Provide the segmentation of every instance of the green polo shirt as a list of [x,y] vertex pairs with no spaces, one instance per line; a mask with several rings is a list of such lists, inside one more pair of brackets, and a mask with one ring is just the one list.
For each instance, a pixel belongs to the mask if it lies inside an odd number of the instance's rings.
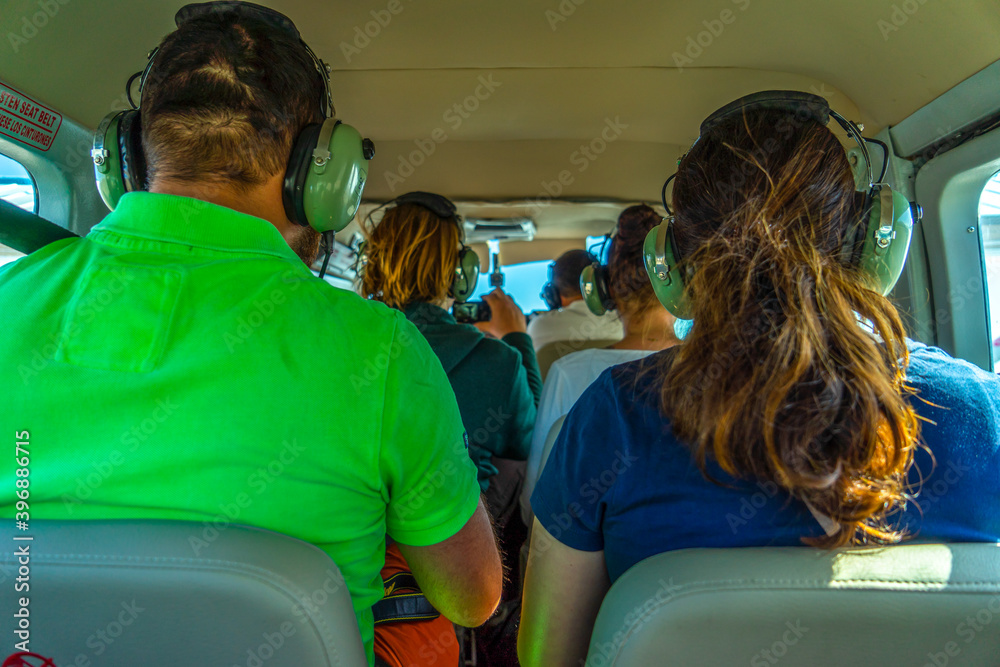
[[[370,661],[373,641],[372,604],[383,596],[381,579],[386,533],[403,544],[422,546],[439,543],[459,531],[475,511],[479,496],[476,469],[468,455],[461,418],[447,376],[425,340],[401,313],[333,287],[312,275],[270,222],[185,197],[133,192],[85,238],[56,242],[0,270],[0,311],[6,315],[0,333],[0,385],[6,388],[0,420],[11,444],[16,431],[30,433],[30,514],[32,519],[178,519],[202,524],[190,539],[192,554],[209,555],[219,531],[234,523],[255,525],[303,539],[325,550],[339,566],[350,592]],[[0,463],[0,517],[14,518],[15,490],[14,455]]]

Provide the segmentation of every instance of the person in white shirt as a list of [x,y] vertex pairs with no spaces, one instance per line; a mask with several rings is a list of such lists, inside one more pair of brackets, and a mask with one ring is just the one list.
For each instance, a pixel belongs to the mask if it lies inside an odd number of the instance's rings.
[[592,313],[584,303],[579,283],[581,271],[595,260],[587,251],[578,249],[568,251],[555,260],[550,267],[550,279],[543,289],[542,297],[551,311],[534,317],[528,325],[527,332],[531,337],[536,352],[548,344],[562,341],[577,342],[585,340],[620,340],[623,336],[623,325],[618,316],[612,313],[600,316]]
[[544,444],[553,425],[569,411],[588,386],[608,367],[639,359],[679,342],[674,330],[675,318],[661,306],[654,293],[644,268],[642,250],[646,234],[663,220],[650,206],[638,205],[625,209],[619,217],[617,231],[611,242],[609,261],[606,270],[608,292],[624,330],[624,338],[608,348],[582,350],[563,357],[552,364],[545,381],[533,431],[525,481],[521,497],[522,518],[531,526],[530,498],[541,469]]

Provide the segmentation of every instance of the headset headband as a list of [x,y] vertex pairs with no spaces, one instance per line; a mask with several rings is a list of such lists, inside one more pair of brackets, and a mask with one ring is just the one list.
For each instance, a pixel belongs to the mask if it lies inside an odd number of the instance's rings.
[[[792,115],[799,124],[812,120],[826,127],[832,117],[858,145],[864,158],[868,181],[866,190],[855,194],[854,221],[849,223],[840,247],[840,260],[843,264],[860,267],[872,277],[882,295],[888,295],[901,275],[912,234],[913,216],[912,205],[884,181],[891,153],[886,143],[873,139],[866,139],[861,134],[863,127],[834,112],[823,97],[796,91],[767,91],[746,96],[724,106],[712,114],[701,123],[699,140],[714,131],[721,123],[743,118],[749,108],[780,111]],[[682,319],[690,319],[692,312],[691,301],[686,289],[693,267],[689,266],[682,272],[677,269],[684,264],[674,236],[674,214],[667,202],[666,191],[676,172],[665,181],[661,194],[669,218],[646,236],[643,253],[646,270],[658,299],[671,313]],[[880,175],[875,179],[868,142],[881,147],[883,158]]]
[[389,202],[395,205],[410,203],[423,207],[441,218],[458,220],[457,208],[451,200],[439,194],[420,191],[413,191],[415,192],[406,193]]
[[460,238],[463,248],[465,248],[465,232],[455,204],[448,198],[438,194],[421,191],[413,191],[387,201],[370,210],[366,216],[367,224],[373,224],[372,217],[379,210],[389,206],[397,206],[403,204],[411,204],[419,206],[429,211],[440,218],[453,221],[459,228]]
[[[214,14],[232,13],[242,17],[251,18],[266,24],[286,34],[299,42],[308,54],[320,76],[324,90],[320,111],[324,118],[333,118],[336,113],[332,98],[329,80],[330,67],[318,57],[302,39],[298,30],[290,18],[272,9],[252,3],[235,0],[220,0],[215,2],[195,3],[186,5],[179,9],[175,16],[175,23],[178,28],[188,21]],[[128,100],[134,109],[140,108],[131,98],[131,84],[138,75],[140,83],[140,103],[141,94],[159,48],[157,46],[148,55],[148,61],[141,74],[133,75],[126,84]]]
[[[698,141],[724,122],[734,116],[741,116],[747,108],[780,110],[792,114],[797,118],[814,120],[824,127],[828,125],[831,118],[836,121],[855,142],[861,151],[864,159],[866,171],[867,191],[880,184],[875,180],[870,155],[867,144],[870,140],[863,137],[859,126],[832,109],[826,99],[818,95],[799,91],[765,91],[748,95],[725,105],[708,116],[700,125]],[[661,193],[661,199],[669,218],[674,214],[666,199],[666,191],[668,186],[676,176],[676,172],[665,181]]]

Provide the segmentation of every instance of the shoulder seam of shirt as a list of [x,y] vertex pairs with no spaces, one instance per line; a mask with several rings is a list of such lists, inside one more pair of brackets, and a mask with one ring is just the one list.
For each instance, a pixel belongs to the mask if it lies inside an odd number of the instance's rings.
[[120,245],[101,239],[101,237],[109,237],[132,238],[152,243],[176,246],[182,248],[188,247],[211,251],[229,255],[256,256],[263,256],[281,259],[292,264],[294,259],[278,249],[224,247],[199,243],[185,242],[179,239],[169,239],[150,236],[130,230],[126,232],[108,229],[100,229],[87,234],[84,238],[98,244],[119,247]]

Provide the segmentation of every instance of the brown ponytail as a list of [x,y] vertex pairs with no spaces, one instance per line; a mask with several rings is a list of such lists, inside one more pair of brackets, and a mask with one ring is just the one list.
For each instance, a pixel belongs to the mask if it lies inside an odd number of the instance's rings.
[[823,548],[863,542],[896,543],[905,536],[891,526],[888,517],[910,497],[905,482],[919,435],[918,417],[905,397],[904,373],[908,359],[904,327],[895,308],[859,270],[842,262],[839,253],[848,225],[860,215],[854,209],[854,183],[844,150],[832,132],[813,120],[800,121],[779,112],[757,110],[726,122],[698,141],[680,165],[672,197],[676,209],[675,236],[684,261],[693,269],[688,285],[693,303],[694,327],[665,373],[661,404],[679,438],[692,444],[702,470],[710,456],[731,476],[774,482],[841,526],[838,533],[804,541]]

